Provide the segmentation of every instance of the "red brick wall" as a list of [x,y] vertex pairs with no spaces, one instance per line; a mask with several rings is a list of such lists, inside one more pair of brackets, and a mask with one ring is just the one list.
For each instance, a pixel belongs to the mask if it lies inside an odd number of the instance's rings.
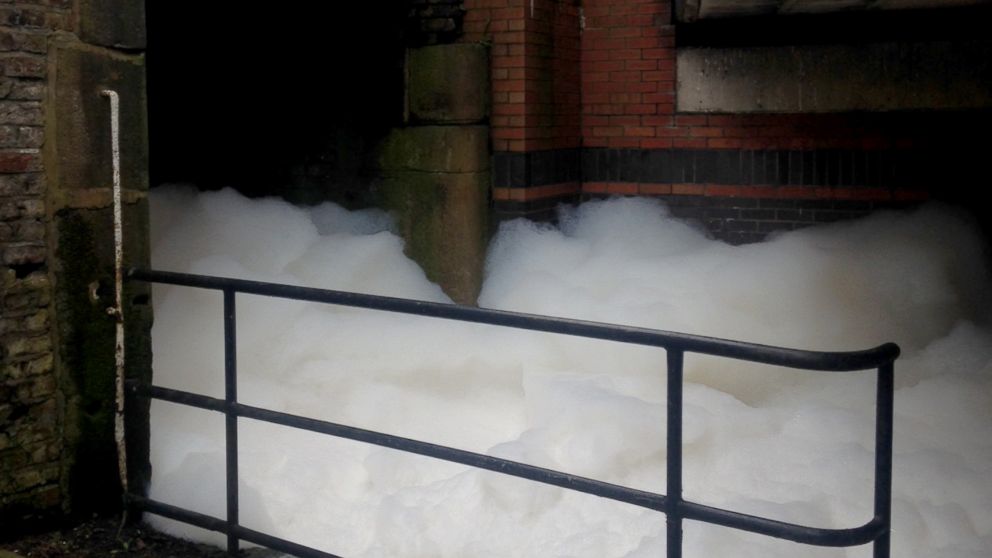
[[[494,152],[523,153],[559,149],[574,149],[581,146],[580,45],[579,8],[575,0],[465,0],[464,40],[490,43],[491,52],[492,108],[491,124],[492,148]],[[512,189],[496,185],[492,194],[496,201],[525,202],[536,199],[556,198],[578,194],[580,184],[576,181],[538,185],[534,188]]]
[[579,9],[572,0],[465,0],[464,41],[485,42],[491,44],[493,107],[491,126],[494,151],[520,152],[580,146],[580,114],[579,60],[580,56]]
[[584,28],[581,41],[582,63],[582,105],[583,145],[588,147],[645,148],[673,147],[674,141],[666,128],[674,125],[675,75],[674,27],[670,25],[670,3],[656,0],[588,0],[583,4]]
[[922,135],[914,131],[913,115],[813,114],[677,114],[675,108],[676,75],[675,28],[671,21],[671,5],[667,0],[585,0],[584,5],[585,28],[582,34],[582,86],[583,146],[591,147],[631,148],[790,149],[874,149],[915,147]]
[[466,13],[463,25],[464,30],[463,41],[490,43],[491,55],[492,111],[492,148],[496,151],[524,151],[524,130],[526,129],[525,100],[526,83],[525,78],[525,0],[466,0],[464,6]]
[[[947,195],[940,181],[966,183],[976,177],[974,157],[960,155],[975,151],[967,138],[982,133],[992,121],[989,111],[920,111],[814,114],[695,114],[676,111],[676,29],[669,0],[582,0],[581,7],[572,0],[466,0],[465,41],[488,41],[492,44],[494,185],[493,196],[498,211],[508,215],[537,214],[579,196],[646,195],[666,197],[672,205],[737,207],[741,199],[790,200],[761,202],[786,206],[809,201],[816,210],[803,213],[813,220],[838,218],[849,213],[917,201],[940,191],[940,197],[961,198],[960,194]],[[758,239],[760,221],[746,225],[751,235],[738,235],[740,240]],[[726,230],[727,223],[709,222],[710,212],[701,213],[708,225]],[[576,174],[562,169],[578,160],[581,168]],[[802,221],[788,221],[788,227],[801,226]]]

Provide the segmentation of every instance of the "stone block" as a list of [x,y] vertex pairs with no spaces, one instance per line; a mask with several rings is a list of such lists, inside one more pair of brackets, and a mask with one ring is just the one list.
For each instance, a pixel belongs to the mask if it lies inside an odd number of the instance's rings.
[[409,49],[407,62],[408,80],[408,107],[409,117],[412,122],[449,123],[471,123],[483,121],[488,115],[490,106],[489,59],[487,47],[476,44],[449,44]]
[[53,368],[53,358],[51,353],[45,355],[36,357],[31,360],[27,360],[13,361],[6,364],[0,371],[10,381],[16,381],[24,378],[42,374],[47,374],[51,372]]
[[55,43],[52,54],[56,70],[48,91],[50,119],[58,123],[45,146],[50,155],[46,160],[50,186],[61,191],[89,188],[108,188],[112,186],[110,100],[100,93],[105,89],[113,89],[120,95],[121,153],[121,180],[125,189],[146,190],[148,183],[147,111],[144,58],[140,55],[129,55],[87,46],[73,40],[63,39]]
[[992,42],[984,40],[969,41],[883,42],[860,45],[814,45],[741,48],[684,48],[678,50],[677,110],[687,112],[730,112],[734,113],[876,111],[929,109],[987,109],[992,106]]
[[47,331],[48,327],[48,312],[44,309],[38,312],[24,316],[5,316],[0,317],[0,335],[9,334],[33,335]]
[[381,144],[379,160],[380,166],[386,173],[398,171],[443,172],[466,173],[488,171],[490,158],[488,149],[489,131],[487,126],[416,126],[394,129]]
[[45,89],[44,82],[19,80],[14,82],[10,82],[10,90],[6,98],[13,101],[18,100],[24,100],[35,101],[44,99]]
[[488,209],[489,173],[436,173],[406,172],[389,175],[377,187],[381,205],[393,213],[400,232],[406,241],[405,252],[420,264],[429,279],[437,283],[455,302],[474,305],[481,286],[488,235],[487,213]]
[[36,55],[22,55],[20,56],[11,56],[3,58],[0,65],[3,69],[5,76],[17,78],[41,79],[45,77],[47,73],[47,66],[44,57]]
[[145,23],[145,0],[80,0],[78,7],[79,17],[79,35],[82,40],[91,44],[114,48],[131,49],[145,49],[147,42]]
[[[24,174],[0,175],[0,197],[9,196],[39,196],[43,193],[45,185],[44,175],[39,173],[22,173]],[[4,213],[5,209],[0,209],[0,213]]]
[[44,263],[47,255],[47,249],[43,244],[37,243],[18,243],[16,244],[9,244],[0,249],[0,263],[6,266],[19,266],[33,264],[40,264]]
[[0,102],[0,123],[4,124],[23,125],[42,125],[44,121],[43,111],[40,103],[36,101],[30,101],[26,100],[22,101],[5,100]]
[[33,126],[22,126],[4,125],[0,127],[0,147],[7,148],[39,148],[44,144],[43,130],[41,127]]
[[42,218],[45,214],[45,209],[43,200],[39,199],[21,199],[5,203],[0,209],[0,221],[11,221],[25,219]]
[[48,335],[43,336],[29,337],[17,337],[4,341],[0,346],[3,350],[1,352],[11,359],[34,355],[39,355],[51,351],[51,343]]

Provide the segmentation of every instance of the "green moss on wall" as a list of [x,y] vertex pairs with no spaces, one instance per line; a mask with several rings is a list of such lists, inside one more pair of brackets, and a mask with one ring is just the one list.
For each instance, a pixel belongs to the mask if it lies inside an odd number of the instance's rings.
[[379,186],[380,205],[390,210],[405,241],[405,253],[420,265],[429,279],[438,284],[455,302],[474,305],[481,287],[485,252],[488,239],[488,173],[449,173],[401,172],[385,177]]
[[[72,511],[77,514],[115,510],[121,505],[116,446],[114,438],[115,388],[115,320],[105,311],[113,302],[113,276],[112,217],[109,209],[75,209],[58,212],[55,220],[58,237],[55,302],[58,310],[59,354],[65,417],[64,421],[66,464],[64,478]],[[151,368],[150,335],[151,316],[147,285],[129,283],[126,294],[128,376],[149,380]],[[150,474],[147,451],[148,435],[147,401],[130,401],[127,414],[130,484],[141,492]],[[147,203],[127,207],[125,225],[130,235],[124,252],[132,254],[131,263],[147,262]]]
[[[96,246],[97,232],[82,211],[62,211],[56,219],[59,242],[57,253],[58,265],[56,288],[56,300],[60,340],[60,360],[63,373],[62,385],[65,396],[65,426],[67,449],[74,456],[67,460],[67,480],[69,496],[75,511],[85,508],[105,512],[120,505],[120,490],[117,478],[116,451],[113,435],[114,411],[114,321],[105,312],[106,301],[94,301],[90,295],[91,289],[106,296],[112,287],[112,278],[101,263]],[[102,238],[113,238],[103,231]]]

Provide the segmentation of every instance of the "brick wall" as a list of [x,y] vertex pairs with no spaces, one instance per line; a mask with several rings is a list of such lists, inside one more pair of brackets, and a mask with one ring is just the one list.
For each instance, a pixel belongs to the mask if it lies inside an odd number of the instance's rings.
[[42,101],[46,95],[47,41],[51,32],[68,27],[70,1],[22,3],[0,7],[0,362],[0,472],[0,510],[22,509],[27,513],[55,509],[61,503],[61,427],[53,351],[52,288],[49,273],[51,264],[47,247],[47,222],[46,187],[41,154],[44,138]]
[[[581,145],[580,32],[580,3],[572,0],[465,0],[465,41],[480,41],[491,45],[492,114],[491,121],[494,176],[504,177],[494,183],[493,194],[497,212],[511,214],[536,214],[548,209],[545,200],[578,195],[580,188],[578,177],[578,150]],[[531,188],[522,188],[511,184],[509,177],[511,173],[519,180],[533,172],[544,173],[536,182],[526,179]],[[553,165],[557,172],[549,174],[547,164]]]
[[[544,215],[559,202],[611,195],[642,195],[664,197],[678,215],[700,219],[717,236],[736,243],[759,240],[769,232],[863,214],[881,207],[902,206],[932,197],[958,200],[980,174],[971,137],[981,137],[992,121],[988,111],[937,111],[813,114],[690,114],[676,111],[677,35],[668,0],[584,0],[573,21],[559,16],[547,40],[538,30],[549,29],[539,8],[533,15],[524,3],[501,11],[489,6],[501,0],[476,0],[478,14],[470,10],[467,21],[492,21],[480,13],[500,13],[499,29],[524,29],[523,34],[492,33],[494,48],[513,39],[516,52],[543,54],[545,42],[571,44],[568,25],[579,25],[579,78],[569,91],[579,90],[581,127],[579,141],[556,142],[544,114],[574,111],[571,100],[554,91],[551,108],[546,107],[544,60],[556,65],[569,56],[525,57],[513,62],[524,65],[511,78],[497,85],[508,74],[494,68],[494,114],[511,113],[523,116],[494,121],[494,188],[496,211],[504,215]],[[538,8],[553,3],[563,14],[575,9],[573,2],[535,3]],[[524,91],[509,97],[498,88]]]
[[651,0],[614,1],[604,0],[591,0],[584,3],[584,29],[582,35],[582,104],[584,145],[591,147],[672,147],[672,141],[659,128],[673,125],[675,78],[674,28],[670,24],[670,8],[668,3]]
[[[116,509],[121,503],[113,431],[114,403],[114,321],[106,312],[112,274],[111,159],[108,99],[99,93],[108,88],[120,92],[122,163],[127,266],[147,264],[147,131],[144,72],[144,3],[131,0],[46,0],[0,4],[0,538],[17,533],[42,519]],[[148,288],[139,284],[125,293],[131,378],[150,376]],[[129,454],[132,486],[140,491],[147,477],[147,403],[129,404],[128,413],[133,456]]]

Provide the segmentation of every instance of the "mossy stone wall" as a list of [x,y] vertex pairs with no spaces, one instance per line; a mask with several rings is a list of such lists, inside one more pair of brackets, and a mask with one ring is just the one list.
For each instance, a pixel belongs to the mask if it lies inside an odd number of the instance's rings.
[[379,162],[383,175],[376,187],[378,203],[391,211],[406,242],[406,253],[421,265],[429,279],[438,283],[455,302],[474,305],[481,287],[488,232],[488,222],[490,174],[488,56],[487,48],[474,43],[423,47],[408,51],[407,126],[393,130],[381,144]]

